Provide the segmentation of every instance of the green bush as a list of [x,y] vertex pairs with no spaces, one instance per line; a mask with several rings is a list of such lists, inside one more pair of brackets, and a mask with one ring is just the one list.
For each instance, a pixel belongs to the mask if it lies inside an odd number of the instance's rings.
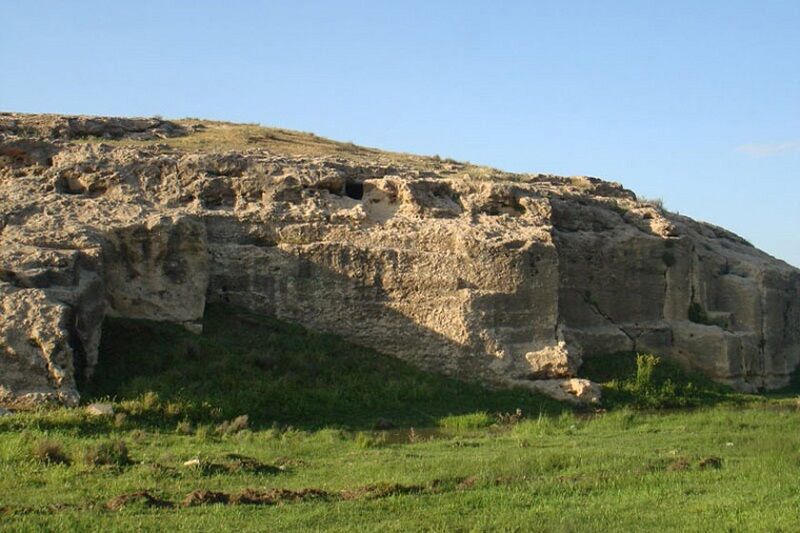
[[662,362],[659,357],[649,354],[638,354],[636,358],[636,375],[632,385],[628,385],[628,389],[635,397],[635,404],[639,407],[649,408],[680,407],[691,405],[692,401],[691,394],[685,394],[691,391],[692,384],[688,383],[684,390],[679,390],[676,384],[668,378],[658,383],[654,380],[655,369]]
[[636,363],[637,368],[635,382],[637,390],[651,390],[653,387],[653,375],[655,368],[660,362],[660,358],[656,356],[648,354],[637,354]]
[[715,383],[700,374],[688,372],[675,362],[650,354],[639,354],[631,352],[621,352],[614,354],[593,356],[585,359],[580,372],[581,376],[603,384],[603,404],[609,407],[619,407],[630,406],[636,409],[654,409],[688,407],[714,403],[720,401],[737,401],[743,398],[726,387]]

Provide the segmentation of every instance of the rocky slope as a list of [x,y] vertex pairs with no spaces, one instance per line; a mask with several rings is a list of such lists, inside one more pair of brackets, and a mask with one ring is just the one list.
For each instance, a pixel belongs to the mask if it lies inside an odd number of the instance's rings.
[[667,212],[616,184],[592,178],[510,174],[448,161],[379,152],[285,131],[207,122],[0,114],[0,402],[19,404],[53,399],[70,405],[78,402],[77,382],[91,377],[105,315],[175,321],[197,331],[206,302],[224,301],[326,331],[397,356],[429,370],[498,385],[521,385],[568,399],[589,401],[597,396],[596,386],[573,378],[583,359],[624,350],[654,351],[744,391],[785,386],[800,361],[800,271],[760,251],[729,231]]

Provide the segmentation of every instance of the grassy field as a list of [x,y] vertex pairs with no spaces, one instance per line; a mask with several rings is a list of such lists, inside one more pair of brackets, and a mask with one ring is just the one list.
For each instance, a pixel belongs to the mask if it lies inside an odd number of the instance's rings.
[[588,531],[626,530],[753,531],[796,531],[800,515],[800,401],[790,396],[766,398],[736,395],[668,365],[627,354],[589,361],[586,372],[606,383],[607,409],[578,411],[523,391],[490,391],[475,385],[423,374],[391,358],[298,327],[227,308],[209,308],[203,336],[195,336],[174,327],[144,322],[108,321],[98,376],[85,393],[89,400],[112,396],[116,415],[92,417],[82,409],[53,409],[0,417],[0,528],[11,530],[189,530],[285,531],[289,530]]

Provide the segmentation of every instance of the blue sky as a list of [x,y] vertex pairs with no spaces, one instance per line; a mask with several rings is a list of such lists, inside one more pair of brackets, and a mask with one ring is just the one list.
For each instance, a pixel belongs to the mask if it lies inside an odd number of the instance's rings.
[[800,267],[800,1],[649,1],[502,2],[440,1],[366,2],[142,1],[74,1],[2,0],[0,10],[0,109],[12,111],[215,118],[291,128],[385,149],[446,156],[511,170],[591,175],[620,182],[643,196],[663,198],[667,208],[732,229],[772,254]]

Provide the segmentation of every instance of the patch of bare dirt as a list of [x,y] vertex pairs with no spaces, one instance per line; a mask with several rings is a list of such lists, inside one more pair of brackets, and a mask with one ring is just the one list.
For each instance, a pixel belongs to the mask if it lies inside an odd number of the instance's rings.
[[169,501],[156,497],[146,491],[133,492],[135,493],[124,494],[111,499],[105,503],[105,507],[110,510],[118,510],[130,505],[142,505],[147,507],[166,508],[173,507],[173,503]]
[[395,483],[379,483],[365,486],[354,489],[340,491],[342,498],[346,500],[363,499],[374,499],[387,497],[396,495],[413,494],[420,493],[426,491],[426,487],[419,485],[403,485]]
[[221,492],[202,490],[195,490],[187,495],[181,503],[185,507],[213,504],[227,504],[231,502],[231,498],[229,494]]
[[235,504],[264,505],[272,505],[284,503],[292,503],[313,500],[325,500],[329,499],[331,495],[327,492],[323,490],[311,488],[305,488],[300,490],[280,489],[272,489],[265,491],[251,489],[247,489],[237,494],[231,496],[230,503]]
[[477,476],[469,476],[460,481],[456,486],[456,490],[466,490],[470,489],[474,487],[478,480]]
[[678,458],[673,461],[667,466],[667,471],[678,472],[686,471],[690,469],[691,465],[687,459],[683,458]]

